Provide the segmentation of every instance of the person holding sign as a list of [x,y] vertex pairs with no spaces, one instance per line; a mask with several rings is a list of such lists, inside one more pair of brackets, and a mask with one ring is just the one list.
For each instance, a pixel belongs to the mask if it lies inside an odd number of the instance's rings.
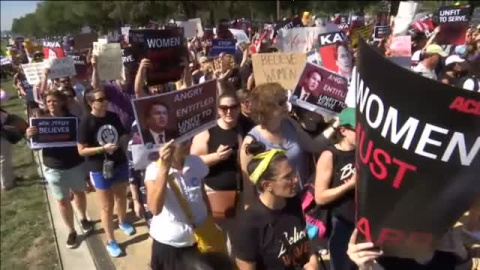
[[305,269],[314,270],[318,269],[318,258],[312,248],[306,232],[306,224],[301,207],[301,203],[297,195],[297,185],[299,180],[295,169],[291,166],[285,150],[277,149],[266,150],[265,144],[260,143],[252,143],[246,146],[246,151],[253,156],[247,167],[247,172],[250,180],[260,194],[259,199],[242,214],[237,220],[237,227],[233,234],[232,241],[233,252],[236,256],[237,268],[242,269]]
[[135,234],[135,229],[126,220],[126,191],[128,180],[128,167],[126,154],[119,151],[119,143],[126,134],[125,130],[118,116],[114,113],[107,111],[108,101],[105,92],[100,90],[91,90],[86,92],[85,97],[90,111],[86,113],[81,122],[79,130],[78,153],[87,158],[88,168],[91,180],[95,188],[98,195],[98,201],[101,208],[101,219],[107,238],[107,250],[111,257],[117,257],[121,255],[122,251],[115,240],[113,229],[113,210],[115,201],[119,223],[119,228],[128,235]]
[[356,145],[355,128],[356,124],[355,117],[355,109],[351,108],[346,108],[339,114],[339,126],[334,137],[335,145],[327,148],[321,155],[317,163],[315,183],[315,199],[316,203],[322,206],[327,207],[333,211],[332,218],[332,223],[329,242],[329,248],[331,255],[331,268],[335,270],[353,269],[354,265],[348,258],[347,251],[349,238],[355,227],[355,183],[356,179],[355,164],[355,149]]
[[[74,196],[74,200],[80,216],[82,228],[86,234],[91,232],[94,226],[92,222],[87,220],[86,211],[87,204],[85,195],[86,183],[84,179],[85,173],[84,158],[80,156],[75,146],[64,147],[44,148],[42,152],[44,165],[43,170],[43,174],[51,189],[53,195],[57,201],[60,209],[61,216],[69,230],[66,246],[69,248],[73,248],[77,246],[77,233],[74,226],[74,213],[70,199],[70,191]],[[41,117],[74,117],[68,110],[66,106],[66,97],[59,91],[53,90],[45,93],[45,101],[48,112]],[[36,126],[30,126],[26,132],[27,137],[32,138],[40,132]]]

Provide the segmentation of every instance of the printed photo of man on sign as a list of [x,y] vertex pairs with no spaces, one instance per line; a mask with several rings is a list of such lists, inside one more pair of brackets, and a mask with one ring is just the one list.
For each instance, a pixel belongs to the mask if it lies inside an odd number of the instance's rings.
[[291,104],[322,114],[331,115],[337,115],[342,109],[346,107],[345,100],[348,89],[348,81],[346,78],[325,69],[312,63],[307,63],[291,98]]
[[189,139],[198,133],[215,125],[217,117],[216,102],[217,96],[216,81],[209,81],[202,84],[196,85],[181,91],[176,91],[158,95],[137,99],[132,101],[140,134],[143,144],[148,144],[161,145],[173,139],[179,142]]

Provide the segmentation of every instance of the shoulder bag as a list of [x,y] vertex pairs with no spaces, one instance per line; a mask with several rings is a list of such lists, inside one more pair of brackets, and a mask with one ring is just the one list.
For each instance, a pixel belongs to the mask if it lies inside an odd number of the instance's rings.
[[227,253],[226,241],[226,237],[224,233],[215,225],[211,216],[208,216],[205,221],[201,224],[195,225],[192,213],[187,201],[183,196],[177,183],[174,181],[173,176],[169,175],[167,178],[168,183],[172,189],[180,205],[186,216],[188,221],[192,226],[194,230],[194,235],[197,242],[197,247],[201,253],[216,252]]

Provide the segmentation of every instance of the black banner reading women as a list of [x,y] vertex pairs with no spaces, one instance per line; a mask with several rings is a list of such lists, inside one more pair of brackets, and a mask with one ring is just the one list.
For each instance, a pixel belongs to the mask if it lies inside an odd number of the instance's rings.
[[152,29],[132,30],[129,31],[129,40],[132,45],[133,51],[133,56],[138,64],[144,57],[151,61],[152,67],[147,70],[147,85],[152,86],[177,81],[181,78],[184,67],[183,59],[188,59],[188,53],[183,34],[183,28],[172,28],[174,29],[156,30]]
[[49,117],[45,118],[30,118],[30,125],[37,128],[37,133],[31,140],[31,149],[50,148],[56,147],[77,146],[77,138],[78,118],[74,117]]
[[372,49],[362,40],[360,44],[358,72],[356,76],[357,138],[357,151],[356,164],[358,177],[357,184],[357,227],[363,240],[370,241],[381,247],[385,255],[410,258],[427,254],[435,248],[441,238],[458,220],[480,194],[480,179],[478,175],[480,168],[480,94],[446,85],[420,76],[389,61]]

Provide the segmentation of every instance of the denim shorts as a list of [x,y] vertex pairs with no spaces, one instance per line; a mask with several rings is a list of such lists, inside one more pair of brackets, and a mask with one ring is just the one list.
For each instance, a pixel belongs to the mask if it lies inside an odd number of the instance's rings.
[[126,163],[122,163],[124,164],[117,165],[114,170],[114,174],[113,178],[109,179],[108,180],[103,177],[103,172],[101,171],[90,172],[90,178],[95,188],[101,190],[107,190],[111,188],[114,184],[125,182],[128,182],[129,177],[129,173],[128,164]]
[[59,169],[55,169],[44,166],[44,171],[43,169],[44,176],[48,183],[52,191],[53,195],[56,200],[60,200],[70,198],[70,191],[80,192],[84,192],[86,189],[86,181],[85,179],[86,171],[84,163],[70,169],[63,170]]

